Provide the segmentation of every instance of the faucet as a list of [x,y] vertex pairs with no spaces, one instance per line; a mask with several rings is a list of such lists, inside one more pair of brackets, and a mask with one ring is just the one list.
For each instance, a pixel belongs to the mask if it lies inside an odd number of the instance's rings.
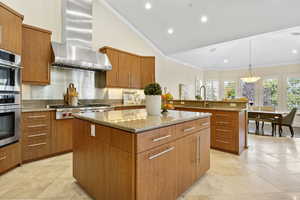
[[202,85],[200,88],[200,95],[201,97],[202,88],[204,91],[204,95],[203,100],[206,101],[206,97],[207,99],[206,94],[206,89],[205,85]]
[[202,88],[204,91],[204,98],[203,96],[204,104],[205,109],[208,105],[207,101],[206,103],[207,98],[206,89],[205,85],[202,85],[200,88],[200,95],[201,97]]

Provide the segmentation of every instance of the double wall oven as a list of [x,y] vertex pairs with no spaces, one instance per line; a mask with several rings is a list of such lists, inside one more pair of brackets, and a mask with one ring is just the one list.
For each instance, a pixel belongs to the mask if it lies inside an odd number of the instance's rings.
[[20,128],[21,120],[21,105],[20,107],[21,102],[20,93],[21,89],[20,82],[21,57],[20,56],[4,50],[0,50],[0,147],[13,143],[19,140],[20,136],[21,126]]

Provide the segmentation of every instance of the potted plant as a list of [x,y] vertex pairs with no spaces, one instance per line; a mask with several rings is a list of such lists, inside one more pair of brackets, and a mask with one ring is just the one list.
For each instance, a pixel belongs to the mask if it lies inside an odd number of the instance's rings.
[[151,115],[160,115],[161,111],[161,99],[162,91],[161,86],[157,83],[152,83],[148,85],[147,85],[144,90],[144,93],[146,97],[146,109],[148,114]]

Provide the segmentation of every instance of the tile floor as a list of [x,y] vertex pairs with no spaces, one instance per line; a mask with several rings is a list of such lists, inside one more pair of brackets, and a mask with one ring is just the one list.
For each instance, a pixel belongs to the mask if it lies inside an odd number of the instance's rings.
[[[249,140],[250,148],[239,157],[237,156],[213,150],[211,153],[212,157],[211,168],[207,174],[196,183],[184,194],[177,200],[295,200],[300,199],[300,139],[282,138],[255,136],[250,135]],[[26,164],[5,174],[0,177],[0,199],[31,200],[43,199],[54,200],[84,200],[91,199],[81,189],[72,177],[72,154],[66,154],[64,155]]]

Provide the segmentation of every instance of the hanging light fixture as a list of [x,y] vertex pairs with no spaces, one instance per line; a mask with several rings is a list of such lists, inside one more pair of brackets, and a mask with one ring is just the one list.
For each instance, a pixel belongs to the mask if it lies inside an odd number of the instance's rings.
[[249,75],[250,76],[241,78],[242,81],[246,83],[254,83],[261,79],[261,77],[255,76],[253,75],[252,66],[252,41],[250,38],[249,43]]

